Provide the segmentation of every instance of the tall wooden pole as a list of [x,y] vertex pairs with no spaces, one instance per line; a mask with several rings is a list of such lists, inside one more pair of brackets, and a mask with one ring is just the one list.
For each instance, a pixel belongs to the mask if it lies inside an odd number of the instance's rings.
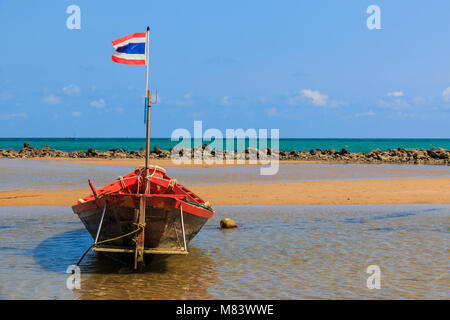
[[[151,97],[151,93],[148,89],[149,61],[149,27],[147,27],[146,42],[146,68],[147,66],[146,75],[146,106],[147,110],[146,135],[146,147],[145,170],[145,189],[144,193],[149,195],[150,191],[150,184],[148,180],[149,174],[149,165],[150,143],[150,117]],[[136,246],[134,264],[134,270],[145,265],[144,259],[145,237],[146,209],[147,199],[145,195],[141,195],[139,200],[138,219],[138,225],[144,228],[137,234],[136,241]]]
[[148,83],[149,83],[148,79],[149,75],[149,32],[150,28],[148,27],[147,26],[146,45],[146,68],[147,66],[146,75],[146,102],[147,111],[146,109],[147,114],[146,131],[146,155],[145,162],[146,174],[148,175],[149,162],[150,148],[150,119],[151,97],[151,92],[148,88]]

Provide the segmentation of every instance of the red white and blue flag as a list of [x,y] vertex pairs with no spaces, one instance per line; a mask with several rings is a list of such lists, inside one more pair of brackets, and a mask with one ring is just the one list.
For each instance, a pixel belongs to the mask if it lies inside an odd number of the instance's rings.
[[113,41],[111,42],[116,50],[112,56],[112,61],[119,63],[125,64],[146,65],[146,33],[134,33]]

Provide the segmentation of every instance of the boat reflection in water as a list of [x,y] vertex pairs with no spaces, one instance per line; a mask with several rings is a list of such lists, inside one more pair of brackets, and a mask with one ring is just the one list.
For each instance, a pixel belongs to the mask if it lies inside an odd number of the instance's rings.
[[[190,248],[190,254],[185,256],[175,255],[168,256],[160,255],[154,257],[152,264],[145,267],[144,272],[137,273],[128,268],[123,267],[117,270],[117,264],[115,272],[105,273],[105,270],[93,273],[82,273],[81,284],[81,289],[73,291],[76,299],[172,299],[180,300],[185,299],[214,299],[214,295],[209,294],[208,289],[217,285],[219,277],[215,270],[215,263],[202,250],[195,248]],[[90,268],[98,269],[96,265],[102,265],[106,262],[102,260],[101,255],[96,255],[95,261],[90,261]],[[82,270],[86,270],[85,263]]]

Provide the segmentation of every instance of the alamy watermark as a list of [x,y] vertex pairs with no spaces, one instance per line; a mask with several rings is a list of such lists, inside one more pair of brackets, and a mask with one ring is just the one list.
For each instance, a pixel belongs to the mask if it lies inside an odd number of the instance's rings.
[[68,6],[66,10],[66,13],[71,15],[66,19],[66,27],[70,30],[72,30],[77,29],[77,30],[81,29],[81,10],[79,6],[77,5],[71,4],[73,5]]
[[377,29],[377,30],[381,29],[381,10],[379,6],[377,5],[371,5],[367,8],[366,13],[371,15],[366,19],[366,25],[369,30],[372,30]]
[[379,266],[377,265],[371,265],[367,267],[366,272],[366,273],[371,274],[367,279],[366,284],[367,288],[372,290],[375,289],[381,289],[381,270]]
[[[243,164],[247,162],[250,164],[267,164],[268,166],[260,168],[260,175],[276,175],[279,169],[279,129],[270,129],[270,138],[268,135],[268,129],[258,129],[250,128],[244,131],[243,129],[226,129],[225,134],[220,130],[215,128],[210,128],[204,131],[202,121],[194,121],[194,130],[193,134],[187,129],[183,128],[179,128],[173,131],[171,137],[171,141],[179,142],[171,151],[171,158],[173,163],[178,165],[183,164]],[[207,146],[201,144],[206,141],[211,141]],[[248,141],[248,148],[245,147]]]
[[81,274],[80,267],[76,265],[69,265],[66,271],[67,274],[71,274],[66,280],[66,287],[71,290],[78,289],[82,288],[81,287]]
[[[378,5],[372,4],[366,8],[366,13],[370,15],[366,21],[366,25],[369,30],[381,30],[381,10]],[[78,5],[72,4],[67,7],[66,13],[71,15],[66,19],[66,25],[69,30],[81,30],[81,10]]]

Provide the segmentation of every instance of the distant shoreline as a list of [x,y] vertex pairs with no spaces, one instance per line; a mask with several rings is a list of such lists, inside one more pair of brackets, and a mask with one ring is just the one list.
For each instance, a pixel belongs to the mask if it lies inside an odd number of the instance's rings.
[[[318,149],[306,150],[279,151],[278,156],[281,162],[295,161],[293,162],[347,163],[378,164],[387,164],[450,165],[450,150],[441,148],[419,149],[410,149],[400,148],[383,151],[379,149],[375,149],[369,152],[350,152],[344,148],[340,150],[328,149]],[[144,159],[145,155],[145,148],[130,151],[120,148],[111,149],[106,151],[100,151],[92,148],[85,151],[80,150],[71,152],[60,150],[51,149],[48,145],[41,148],[33,148],[29,143],[24,143],[24,146],[18,151],[11,149],[0,149],[0,158],[18,158],[73,159],[101,159],[105,160],[118,159]],[[263,159],[269,156],[277,157],[277,150],[273,150],[269,148],[261,150],[250,148],[244,150],[231,152],[231,158],[236,159],[249,160],[253,155],[253,159]],[[202,147],[198,147],[194,149],[178,149],[178,154],[188,159],[193,158],[195,153],[209,154],[213,156],[218,152],[222,151],[210,149],[206,144]],[[150,155],[151,160],[165,160],[170,161],[171,157],[171,151],[162,149],[155,146]],[[223,158],[224,160],[226,152],[223,151]]]

